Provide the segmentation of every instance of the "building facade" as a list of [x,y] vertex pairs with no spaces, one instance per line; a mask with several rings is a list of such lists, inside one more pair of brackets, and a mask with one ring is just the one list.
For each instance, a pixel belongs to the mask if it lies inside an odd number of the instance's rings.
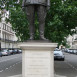
[[16,40],[17,42],[17,38],[14,31],[13,32],[12,27],[10,23],[8,22],[7,24],[5,20],[6,18],[7,17],[8,17],[9,12],[7,15],[7,12],[5,12],[2,14],[2,18],[0,24],[0,49],[9,48],[17,48],[16,42],[17,44]]
[[77,49],[77,34],[73,34],[72,37],[70,34],[67,39],[67,43],[70,47],[72,49]]
[[73,37],[72,47],[73,49],[77,49],[77,34],[74,34]]
[[16,48],[16,44],[15,46],[17,39],[15,35],[15,33],[12,29],[11,25],[9,24],[4,23],[0,23],[0,44],[1,48]]

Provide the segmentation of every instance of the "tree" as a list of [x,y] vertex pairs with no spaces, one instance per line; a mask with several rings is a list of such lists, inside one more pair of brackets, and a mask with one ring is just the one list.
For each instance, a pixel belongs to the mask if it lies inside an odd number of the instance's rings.
[[65,41],[65,37],[69,36],[67,35],[70,34],[72,35],[74,32],[71,32],[71,29],[75,28],[77,25],[77,6],[73,3],[77,3],[77,1],[73,1],[72,3],[72,0],[70,4],[70,0],[65,0],[67,1],[64,0],[62,3],[62,0],[57,0],[59,1],[55,0],[51,0],[51,5],[52,5],[49,12],[48,11],[46,22],[46,27],[47,25],[45,32],[47,33],[45,33],[47,37],[50,37],[48,38],[54,42],[58,42],[59,44],[63,43],[61,44],[66,44],[64,43]]
[[[60,44],[66,45],[66,41],[65,37],[67,37],[70,33],[71,35],[75,32],[71,32],[71,29],[75,28],[77,25],[77,1],[75,0],[51,0],[51,5],[50,9],[47,13],[46,21],[45,30],[45,35],[47,39],[48,37],[48,39],[53,41],[51,42],[58,42],[60,46]],[[29,33],[28,28],[28,22],[26,18],[26,16],[22,10],[21,7],[22,0],[18,1],[20,0],[16,1],[18,0],[2,0],[2,5],[5,5],[4,9],[5,8],[8,10],[10,10],[10,18],[8,19],[12,25],[13,26],[13,30],[17,31],[16,32],[16,35],[20,38],[21,38],[22,41],[24,41],[24,40],[29,38],[29,34],[27,33]],[[36,33],[35,39],[38,39],[38,30],[37,28]],[[36,18],[35,25],[35,27],[38,28],[38,22]],[[37,16],[35,17],[37,18]],[[24,36],[25,34],[25,38]]]

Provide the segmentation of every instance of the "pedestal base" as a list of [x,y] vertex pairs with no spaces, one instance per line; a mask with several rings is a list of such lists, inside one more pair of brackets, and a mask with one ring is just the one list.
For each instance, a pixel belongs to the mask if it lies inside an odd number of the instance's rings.
[[40,43],[36,42],[37,43],[30,42],[32,43],[28,42],[24,42],[26,43],[22,43],[19,45],[23,52],[22,53],[22,77],[54,77],[54,60],[53,51],[55,48],[56,46],[57,48],[57,44],[55,43],[42,43],[38,42]]

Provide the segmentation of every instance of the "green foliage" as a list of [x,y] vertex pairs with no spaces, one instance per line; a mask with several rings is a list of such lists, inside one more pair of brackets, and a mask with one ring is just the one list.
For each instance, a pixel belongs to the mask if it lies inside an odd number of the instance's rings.
[[71,1],[70,3],[70,0],[67,0],[62,3],[62,0],[51,0],[51,6],[49,12],[47,14],[46,22],[45,35],[46,37],[54,42],[58,42],[60,46],[60,44],[66,45],[66,41],[65,37],[69,36],[67,35],[70,34],[72,35],[74,32],[71,32],[71,29],[74,29],[77,25],[77,6],[75,5],[77,2],[77,1]]
[[11,9],[10,21],[12,25],[13,30],[17,33],[15,34],[20,38],[18,39],[22,39],[22,41],[23,41],[29,38],[29,34],[27,33],[29,33],[28,28],[28,22],[26,16],[22,11],[21,8],[19,8],[16,10]]
[[[49,39],[50,40],[52,40],[52,42],[58,42],[60,46],[60,44],[66,45],[66,41],[65,37],[67,37],[70,33],[71,35],[75,32],[71,32],[71,29],[75,28],[77,25],[77,1],[75,0],[51,0],[51,6],[49,11],[47,11],[46,23],[45,28],[45,37]],[[29,33],[28,28],[28,21],[27,21],[25,13],[22,11],[21,6],[22,0],[20,0],[19,4],[17,1],[18,0],[1,0],[2,2],[0,4],[3,5],[5,4],[6,6],[4,7],[8,10],[10,10],[10,16],[9,20],[11,23],[13,27],[13,30],[17,31],[16,32],[16,34],[19,38],[20,39],[23,41],[29,38],[29,34],[27,33]],[[38,31],[38,24],[37,17],[36,15],[35,26],[37,28],[36,30],[35,39],[38,39],[39,32]],[[3,7],[0,8],[3,9]]]

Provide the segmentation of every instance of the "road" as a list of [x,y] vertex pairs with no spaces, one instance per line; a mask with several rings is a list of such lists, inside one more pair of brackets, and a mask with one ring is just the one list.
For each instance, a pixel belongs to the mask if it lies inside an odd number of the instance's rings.
[[20,75],[22,72],[21,68],[22,69],[21,65],[22,67],[22,55],[20,54],[16,54],[14,55],[6,56],[0,57],[0,77],[18,77],[16,76],[20,77],[17,75]]
[[54,64],[55,68],[54,66],[55,70],[56,77],[77,77],[77,55],[74,54],[64,53],[65,55],[65,61],[56,61],[54,62],[55,66]]
[[[0,77],[21,77],[22,71],[22,54],[15,54],[17,55],[5,56],[1,58],[0,56]],[[77,55],[72,54],[64,53],[65,55],[65,61],[55,61],[54,64],[55,68],[54,66],[55,73],[55,77],[77,77]]]

